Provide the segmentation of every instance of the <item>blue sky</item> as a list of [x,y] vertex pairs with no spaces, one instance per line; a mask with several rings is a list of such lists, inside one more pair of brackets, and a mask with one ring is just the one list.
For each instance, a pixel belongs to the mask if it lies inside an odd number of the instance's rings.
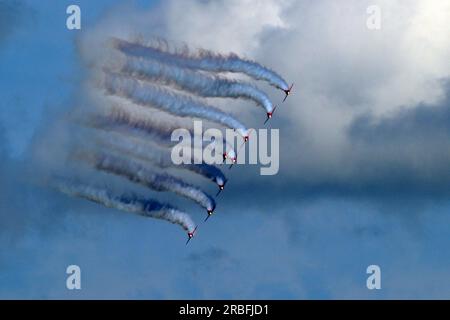
[[[428,64],[420,65],[421,52],[404,57],[404,50],[418,48],[413,33],[395,35],[399,25],[386,23],[389,35],[369,36],[375,49],[355,36],[359,55],[342,32],[335,40],[328,31],[330,25],[336,27],[333,19],[336,5],[326,1],[311,6],[301,1],[288,13],[281,11],[273,17],[261,8],[257,13],[268,20],[260,26],[246,15],[245,7],[238,11],[226,4],[193,0],[182,4],[172,1],[162,5],[136,0],[119,19],[117,12],[126,5],[119,1],[2,1],[0,45],[0,138],[2,188],[0,198],[0,298],[74,298],[197,299],[245,298],[249,299],[420,298],[450,298],[449,201],[447,187],[450,181],[448,159],[448,110],[450,103],[449,72],[440,68],[440,60],[448,51],[447,43],[437,38],[435,55],[427,58]],[[238,166],[229,172],[230,184],[218,200],[217,214],[202,226],[197,237],[186,248],[184,235],[177,227],[163,222],[145,219],[58,194],[35,183],[40,172],[33,172],[33,151],[41,132],[52,126],[57,117],[70,111],[78,96],[86,71],[76,43],[102,22],[121,23],[146,14],[159,16],[147,23],[156,24],[156,34],[221,50],[229,44],[230,50],[247,53],[284,72],[299,85],[299,93],[284,106],[285,115],[274,119],[272,126],[281,130],[280,174],[261,178],[256,168]],[[222,26],[210,25],[201,5],[225,21],[232,15],[246,22],[240,39],[228,42]],[[70,31],[65,28],[65,9],[70,4],[79,4],[82,10],[82,31]],[[80,265],[82,272],[82,291],[68,291],[65,286],[65,268],[71,264]],[[366,267],[371,264],[380,265],[382,272],[382,290],[366,289]],[[394,46],[392,57],[370,55],[392,41],[390,37],[402,39],[405,47]],[[331,12],[325,28],[308,17],[329,6]],[[185,9],[197,23],[175,18]],[[199,39],[205,27],[215,31],[216,37]],[[204,217],[195,206],[186,206],[199,222]],[[359,8],[350,0],[343,11],[352,13]],[[396,7],[389,9],[401,18],[408,14]],[[418,76],[405,83],[412,66]],[[279,11],[272,1],[266,1],[271,13]],[[277,50],[286,50],[286,59],[280,59]],[[431,85],[422,91],[414,89],[424,83]],[[142,20],[136,18],[138,31],[142,31]],[[284,32],[283,20],[292,30]],[[179,32],[185,22],[186,34]],[[380,66],[374,70],[367,61]],[[343,29],[351,28],[356,18]],[[354,76],[370,72],[371,76]]]

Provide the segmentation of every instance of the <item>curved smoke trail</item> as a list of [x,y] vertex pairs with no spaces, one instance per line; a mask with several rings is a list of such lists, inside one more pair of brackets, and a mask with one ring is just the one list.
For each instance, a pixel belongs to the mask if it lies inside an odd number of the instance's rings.
[[187,96],[170,92],[157,86],[148,83],[144,84],[134,79],[116,74],[109,73],[105,73],[104,87],[109,92],[126,98],[137,104],[154,107],[178,116],[199,118],[212,121],[238,131],[244,137],[248,137],[248,129],[238,120],[229,114],[223,112],[211,106],[206,105]]
[[274,108],[268,96],[262,91],[250,84],[243,82],[212,75],[170,65],[164,64],[155,60],[145,60],[137,58],[127,58],[121,70],[122,73],[149,81],[159,81],[166,85],[171,85],[176,87],[181,90],[186,90],[192,93],[205,97],[227,97],[236,99],[241,98],[252,100],[258,105],[264,108],[267,113],[272,113]]
[[[162,146],[172,148],[177,142],[171,141],[171,134],[181,126],[165,122],[157,122],[150,118],[143,119],[142,117],[132,116],[124,110],[115,109],[110,114],[106,115],[97,114],[97,115],[91,117],[88,121],[84,121],[84,124],[95,128],[107,131],[115,131],[129,133],[132,131],[139,134],[142,133],[149,137],[157,144]],[[225,146],[225,152],[230,159],[236,162],[237,155],[233,147],[223,137],[222,141],[222,145]],[[192,128],[184,128],[189,131],[191,136],[195,136]]]
[[140,159],[151,162],[153,164],[161,168],[167,168],[172,167],[187,170],[211,180],[220,187],[224,187],[226,183],[227,179],[220,169],[216,168],[215,166],[204,163],[198,164],[193,163],[189,164],[182,164],[176,165],[172,160],[169,152],[165,150],[156,150],[156,148],[151,149],[147,146],[144,146],[140,143],[130,143],[130,139],[125,138],[118,134],[112,136],[98,134],[97,136],[101,138],[99,143],[110,149],[115,150],[123,154],[131,154]]
[[182,164],[181,166],[185,167],[189,170],[195,172],[208,178],[215,182],[221,189],[223,189],[227,181],[227,180],[225,176],[222,172],[221,170],[214,166],[202,163],[203,164]]
[[215,200],[210,196],[200,189],[179,179],[167,174],[159,174],[145,168],[135,161],[129,160],[111,155],[98,154],[80,155],[81,158],[89,163],[94,167],[99,170],[115,174],[124,177],[133,182],[138,183],[157,191],[167,191],[172,192],[192,200],[211,212],[215,209],[216,205]]
[[[139,57],[155,59],[159,60],[165,63],[191,69],[197,69],[216,72],[228,72],[243,73],[257,80],[263,80],[275,87],[282,90],[288,90],[288,83],[279,75],[274,71],[269,69],[254,61],[241,58],[235,54],[223,55],[204,50],[199,51],[197,54],[190,54],[186,49],[182,52],[170,52],[166,49],[161,47],[161,41],[155,45],[145,45],[131,42],[115,38],[113,41],[113,46],[125,54]],[[167,48],[167,44],[164,46]]]
[[181,211],[170,205],[160,203],[151,199],[143,198],[131,193],[123,194],[119,196],[106,189],[84,184],[75,183],[66,181],[60,181],[55,183],[55,187],[62,192],[71,196],[80,197],[103,205],[107,207],[114,208],[148,217],[165,220],[181,226],[186,232],[193,232],[195,225],[190,216],[186,213]]

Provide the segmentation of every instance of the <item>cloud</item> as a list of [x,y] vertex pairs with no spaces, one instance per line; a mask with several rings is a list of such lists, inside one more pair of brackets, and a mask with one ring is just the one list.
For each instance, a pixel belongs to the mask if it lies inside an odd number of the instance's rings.
[[[393,125],[376,145],[366,139],[358,139],[356,129],[349,136],[348,131],[369,112],[373,121],[395,117],[406,109],[445,108],[448,83],[444,80],[450,78],[450,67],[447,61],[450,56],[450,40],[444,36],[445,30],[450,31],[450,6],[441,2],[403,1],[394,3],[387,1],[351,1],[344,4],[327,1],[305,2],[287,3],[278,13],[286,28],[262,28],[254,36],[260,45],[246,52],[258,60],[275,69],[287,79],[296,83],[294,94],[278,110],[272,126],[281,127],[281,146],[280,175],[292,182],[288,185],[303,188],[342,189],[348,194],[363,189],[368,193],[381,191],[386,185],[399,186],[406,191],[433,191],[439,186],[447,185],[449,168],[446,140],[450,138],[449,132],[440,129],[438,140],[428,132],[427,125],[415,126],[415,131],[406,141],[398,138],[403,128]],[[382,26],[380,31],[367,30],[365,23],[367,18],[366,7],[372,4],[380,5],[382,13]],[[239,19],[233,19],[233,23],[239,24]],[[280,99],[274,93],[273,100]]]
[[389,116],[381,117],[376,117],[369,113],[360,116],[355,119],[349,128],[348,132],[351,139],[355,141],[378,145],[381,144],[402,143],[421,140],[422,139],[431,142],[442,139],[447,137],[450,130],[450,80],[444,85],[445,91],[445,96],[440,102],[432,104],[426,103],[419,104],[413,107],[407,106]]
[[285,29],[286,25],[281,16],[283,8],[293,2],[289,0],[276,1],[268,0],[255,2],[250,0],[240,1],[236,0],[228,1],[195,1],[190,0],[181,2],[177,1],[169,1],[165,8],[165,13],[163,24],[167,26],[166,36],[173,40],[185,42],[195,47],[203,47],[226,52],[230,51],[245,54],[257,50],[261,46],[259,35],[266,29]]
[[445,188],[441,188],[450,181],[449,166],[450,160],[450,93],[450,81],[443,86],[446,90],[445,97],[437,103],[421,103],[413,107],[407,106],[388,116],[378,118],[369,112],[354,119],[348,130],[348,136],[355,154],[354,162],[360,181],[371,182],[388,191],[393,191],[395,186],[398,192],[414,189],[430,193],[449,195]]
[[[347,133],[348,129],[362,114],[370,113],[374,119],[385,118],[405,108],[413,109],[420,103],[430,106],[440,102],[445,95],[445,87],[442,80],[450,76],[449,68],[445,60],[449,55],[450,43],[439,35],[423,40],[424,30],[449,29],[448,20],[428,21],[425,17],[437,10],[450,14],[445,5],[435,2],[424,5],[421,1],[392,3],[376,1],[382,11],[382,27],[380,31],[370,31],[365,26],[367,2],[331,3],[323,0],[312,3],[297,2],[283,17],[293,29],[283,32],[268,32],[264,37],[264,45],[259,52],[263,58],[282,57],[266,63],[275,66],[286,78],[296,82],[296,90],[276,116],[286,118],[276,123],[282,128],[281,166],[287,166],[283,173],[295,175],[294,180],[301,180],[305,186],[313,186],[330,184],[344,188],[350,184],[364,189],[397,179],[396,183],[408,186],[412,180],[405,180],[403,175],[377,175],[377,168],[382,168],[401,171],[408,166],[408,161],[397,161],[394,168],[391,159],[393,150],[389,148],[379,148],[367,167],[361,159],[373,146],[367,142],[362,149]],[[409,171],[415,181],[419,182],[420,172]],[[374,168],[372,176],[360,171],[366,168]],[[426,47],[431,48],[424,57],[423,53]],[[412,159],[414,154],[412,149],[409,154]],[[439,150],[434,149],[430,157]]]

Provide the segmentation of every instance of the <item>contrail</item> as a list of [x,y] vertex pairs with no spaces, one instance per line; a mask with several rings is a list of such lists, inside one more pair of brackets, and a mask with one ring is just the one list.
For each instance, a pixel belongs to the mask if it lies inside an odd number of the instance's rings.
[[163,204],[148,198],[139,197],[133,193],[129,193],[120,195],[115,195],[110,191],[108,189],[96,187],[91,185],[75,183],[67,181],[59,181],[55,183],[55,187],[62,192],[69,195],[86,199],[103,205],[110,208],[115,208],[120,210],[129,212],[148,217],[165,220],[181,226],[186,232],[193,232],[195,225],[191,218],[187,213],[183,212],[168,204]]
[[[160,41],[154,45],[146,45],[130,42],[120,39],[114,38],[112,41],[114,47],[125,54],[140,57],[160,60],[166,64],[170,64],[185,68],[217,72],[226,72],[243,73],[257,80],[263,80],[275,87],[282,90],[287,90],[289,86],[285,80],[273,70],[269,69],[254,61],[241,58],[235,54],[223,55],[205,50],[201,50],[196,54],[192,54],[188,52],[187,48],[179,52],[169,52],[167,43]],[[161,45],[164,44],[165,48]]]
[[145,161],[148,161],[161,168],[169,168],[169,167],[187,170],[211,180],[218,185],[219,189],[225,186],[227,179],[220,169],[214,166],[205,163],[197,164],[193,163],[189,164],[183,164],[176,165],[172,160],[169,151],[158,148],[150,148],[147,144],[145,146],[137,141],[132,142],[128,139],[117,133],[105,135],[97,133],[97,138],[100,138],[98,142],[109,149],[114,150],[114,149],[118,152],[124,154],[130,154]]
[[96,169],[124,177],[133,182],[138,183],[157,191],[173,192],[177,194],[192,200],[210,212],[214,211],[216,204],[214,199],[199,188],[187,183],[180,179],[167,174],[159,174],[146,168],[135,161],[119,157],[97,153],[79,154],[78,157],[92,165]]
[[204,97],[217,97],[242,98],[254,101],[258,105],[264,108],[267,113],[272,113],[274,108],[268,96],[262,91],[250,84],[240,81],[233,80],[218,76],[212,75],[162,63],[155,60],[146,60],[139,58],[127,57],[121,69],[121,73],[127,74],[134,77],[149,81],[158,81],[166,85],[171,85],[181,90],[185,90]]
[[134,79],[116,74],[109,73],[105,73],[104,87],[110,93],[124,97],[139,105],[154,107],[178,116],[187,117],[199,118],[212,121],[238,131],[244,137],[248,137],[248,130],[241,122],[229,114],[223,112],[211,106],[199,102],[188,96],[171,92],[149,83],[142,83]]

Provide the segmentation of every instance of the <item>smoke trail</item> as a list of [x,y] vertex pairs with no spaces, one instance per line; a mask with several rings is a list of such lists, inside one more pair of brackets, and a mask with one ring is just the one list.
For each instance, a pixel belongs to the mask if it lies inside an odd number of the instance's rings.
[[107,115],[100,114],[96,114],[90,117],[87,121],[83,121],[83,124],[90,127],[106,131],[119,132],[129,134],[145,135],[150,140],[159,145],[170,147],[175,143],[171,141],[171,135],[173,131],[181,127],[169,123],[157,122],[152,118],[144,119],[130,116],[126,111],[116,110]]
[[[169,52],[167,44],[161,41],[156,44],[144,45],[142,44],[129,42],[124,40],[115,38],[112,42],[114,47],[125,54],[139,57],[155,59],[159,60],[167,64],[178,65],[176,66],[192,69],[199,69],[207,71],[220,72],[228,72],[243,73],[255,79],[266,81],[273,86],[279,89],[288,90],[288,84],[280,75],[256,62],[241,58],[234,54],[226,55],[222,55],[205,50],[201,50],[196,54],[190,54],[186,48],[181,52]],[[165,44],[165,49],[160,45]]]
[[53,184],[57,189],[66,194],[82,198],[99,203],[107,207],[114,208],[144,216],[168,221],[174,224],[180,225],[185,231],[190,232],[194,231],[195,225],[191,218],[188,214],[177,209],[167,204],[163,204],[150,199],[139,197],[133,193],[129,193],[118,196],[113,194],[107,189],[95,187],[95,186],[64,181],[57,181]]
[[170,92],[157,86],[148,83],[144,84],[136,80],[115,74],[109,73],[105,73],[105,79],[104,83],[105,89],[111,93],[127,98],[136,103],[141,105],[154,107],[178,116],[199,118],[212,121],[236,130],[244,137],[248,136],[248,131],[243,124],[232,116],[221,111],[211,106],[206,105],[187,96]]
[[129,139],[125,138],[119,134],[108,135],[96,134],[100,139],[99,143],[105,146],[109,149],[115,150],[123,154],[131,154],[140,159],[151,162],[153,164],[161,168],[167,168],[172,167],[187,170],[211,180],[216,183],[220,187],[224,187],[227,180],[221,170],[211,165],[203,163],[201,164],[183,164],[175,165],[170,156],[170,152],[166,150],[156,150],[156,148],[149,149],[148,146],[144,146],[140,143],[136,141],[131,144]]
[[167,85],[172,85],[182,90],[186,90],[204,97],[219,97],[242,98],[252,100],[258,105],[264,108],[267,113],[273,112],[274,107],[266,94],[262,91],[250,84],[240,81],[232,80],[195,71],[161,63],[154,60],[145,60],[138,58],[127,58],[120,72],[146,80],[155,81],[159,81]]
[[[177,143],[171,140],[172,132],[179,128],[179,125],[165,122],[156,122],[154,119],[150,118],[143,119],[142,117],[132,116],[124,110],[114,109],[109,115],[104,115],[98,114],[91,117],[88,121],[84,121],[84,124],[95,128],[107,131],[115,131],[129,134],[131,131],[140,134],[144,134],[157,144],[166,147],[172,147]],[[222,141],[222,145],[225,146],[225,151],[228,157],[236,162],[237,156],[233,147],[223,137]],[[191,136],[195,136],[192,128],[184,128],[190,132]]]
[[138,183],[157,191],[167,191],[172,192],[192,200],[202,206],[208,211],[213,211],[216,206],[215,200],[210,196],[200,189],[179,179],[167,174],[159,174],[145,168],[135,161],[129,160],[111,155],[99,154],[94,153],[89,155],[76,155],[80,158],[88,162],[94,167],[99,170],[115,174],[124,177],[133,182]]
[[222,172],[221,170],[214,166],[206,164],[202,163],[204,164],[184,164],[180,165],[187,168],[187,169],[197,173],[206,177],[207,177],[212,180],[222,189],[223,189],[227,181],[226,177],[225,176]]

